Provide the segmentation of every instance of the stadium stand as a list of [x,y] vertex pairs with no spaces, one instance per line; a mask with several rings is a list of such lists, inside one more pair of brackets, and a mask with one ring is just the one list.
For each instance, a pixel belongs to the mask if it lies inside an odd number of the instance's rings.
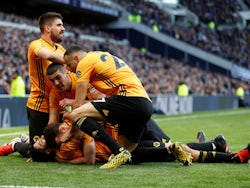
[[242,9],[240,5],[237,0],[218,0],[214,1],[212,0],[194,1],[184,0],[180,0],[180,3],[185,6],[189,8],[189,9],[197,14],[202,22],[207,23],[211,22],[209,21],[213,21],[218,25],[225,25],[223,24],[230,25],[235,25],[240,19],[238,14],[236,13]]
[[[202,70],[199,66],[194,67],[184,64],[180,61],[149,52],[143,52],[129,45],[115,36],[102,31],[95,25],[83,25],[76,26],[65,22],[66,30],[69,32],[62,44],[65,48],[71,44],[78,44],[85,47],[86,51],[95,50],[108,50],[120,57],[130,64],[140,78],[146,89],[151,94],[175,94],[178,85],[180,81],[185,80],[190,89],[190,93],[194,95],[217,95],[234,94],[237,85],[244,82],[226,75],[219,74]],[[0,69],[1,73],[0,80],[0,93],[9,93],[10,76],[16,67],[20,68],[26,84],[27,93],[29,93],[30,85],[27,72],[27,67],[26,50],[29,41],[38,37],[38,33],[32,30],[32,26],[37,26],[37,20],[28,18],[17,14],[2,12],[0,10]],[[168,25],[159,28],[166,33],[176,37],[176,32],[180,31],[179,35],[180,39],[193,45],[198,46],[205,50],[209,50],[226,57],[228,56],[221,52],[222,45],[218,39],[223,39],[228,42],[230,38],[230,43],[223,44],[233,60],[235,57],[237,62],[237,55],[246,61],[249,57],[248,53],[248,49],[242,50],[227,49],[231,46],[237,48],[237,43],[246,48],[247,44],[244,40],[247,35],[247,31],[243,34],[241,30],[226,30],[221,32],[226,34],[219,37],[211,30],[199,26],[191,28],[172,24],[165,13],[156,14],[152,11],[158,7],[150,4],[144,5],[144,1],[139,1],[137,5],[137,9],[133,9],[133,1],[114,1],[120,3],[129,10],[133,11],[137,10],[144,13],[145,9],[149,11],[149,16],[143,16],[142,22],[149,23],[148,20],[154,20],[159,17],[158,21],[162,21]],[[218,48],[216,51],[211,47],[218,43]],[[10,26],[3,26],[3,23],[11,23]],[[250,89],[246,83],[246,90]],[[231,40],[233,35],[236,40]],[[20,28],[23,24],[26,28]],[[193,34],[193,37],[186,35]],[[19,23],[13,26],[13,23]],[[242,59],[242,65],[245,63]],[[241,37],[241,40],[237,40]]]
[[[250,36],[249,35],[249,28],[244,28],[240,27],[240,18],[236,11],[242,10],[240,4],[235,0],[228,1],[224,2],[208,0],[204,1],[180,1],[183,5],[192,10],[199,16],[200,22],[197,26],[190,22],[179,23],[177,24],[171,22],[167,13],[154,3],[142,0],[137,1],[113,0],[117,3],[120,3],[129,12],[134,15],[139,14],[141,17],[141,23],[151,27],[155,23],[158,27],[159,31],[173,37],[186,43],[191,44],[205,51],[218,55],[246,68],[250,69],[250,55],[248,45]],[[210,19],[214,19],[215,24],[212,28],[208,26]],[[215,10],[215,12],[211,14],[211,10]]]

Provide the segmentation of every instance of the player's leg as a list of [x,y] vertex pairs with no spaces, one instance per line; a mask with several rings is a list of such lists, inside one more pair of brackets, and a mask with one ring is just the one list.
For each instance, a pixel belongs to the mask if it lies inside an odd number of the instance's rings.
[[4,144],[6,145],[1,145],[0,148],[0,156],[6,156],[13,153],[14,151],[13,147],[14,146],[10,145]]
[[130,152],[132,152],[137,146],[141,138],[143,132],[146,126],[146,124],[149,120],[151,116],[152,112],[152,105],[147,99],[139,97],[112,96],[105,99],[105,102],[91,102],[104,118],[109,122],[113,124],[118,124],[119,128],[118,133],[118,140],[117,138],[118,143]]
[[[108,109],[109,113],[107,115],[103,114],[106,118],[108,122],[114,123],[118,123],[119,128],[118,135],[118,142],[125,148],[131,152],[136,148],[141,138],[144,131],[147,126],[147,122],[149,121],[152,114],[152,105],[146,98],[138,97],[113,96],[106,99],[106,106],[100,106],[104,109]],[[98,110],[98,106],[103,104],[98,103],[96,107]],[[96,105],[95,103],[92,104]],[[97,111],[101,112],[100,110]]]
[[73,124],[78,127],[83,131],[85,132],[94,138],[94,139],[103,143],[111,150],[114,155],[119,154],[122,149],[120,145],[116,142],[114,140],[97,121],[98,120],[105,120],[103,116],[96,109],[91,103],[87,103],[74,110],[70,113],[64,114],[64,119],[66,117],[70,119],[74,122]]
[[[176,159],[181,162],[186,166],[191,165],[192,163],[192,157],[190,153],[186,152],[180,143],[170,143],[162,142],[151,140],[141,140],[139,143],[138,147],[134,150],[136,150],[136,154],[139,155],[138,152],[144,153],[145,156],[141,158],[143,159],[140,160],[150,161],[154,161],[169,162],[173,161],[173,156],[175,161],[175,159]],[[166,153],[166,151],[164,150],[167,150],[167,154],[163,155],[162,154],[161,152]],[[150,156],[154,156],[155,154],[155,157],[149,158],[147,157]],[[158,148],[164,148],[166,149],[161,151],[162,150]],[[134,159],[132,156],[132,160],[134,161]],[[153,150],[152,153],[151,152],[150,154],[151,150]],[[156,155],[160,155],[158,156],[156,156]],[[147,154],[148,156],[145,155]]]
[[37,136],[41,136],[43,133],[43,129],[44,131],[45,126],[47,126],[49,118],[49,113],[45,113],[33,110],[27,107],[27,111],[29,127],[30,145],[33,145],[34,143],[34,138]]
[[171,162],[176,160],[176,159],[181,162],[186,166],[191,165],[192,162],[192,158],[190,154],[183,149],[180,143],[174,143],[169,146],[166,145],[166,143],[156,141],[148,140],[141,140],[137,148],[132,152],[132,162],[134,163],[149,162]]
[[16,143],[21,142],[21,139],[18,137],[17,137],[13,139],[7,143],[0,146],[0,156],[5,156],[11,154],[15,152],[14,147]]
[[250,143],[249,143],[246,148],[245,148],[238,152],[233,156],[232,160],[238,161],[242,163],[247,163],[249,161],[250,157]]
[[189,145],[183,145],[184,149],[190,153],[191,153],[194,162],[214,163],[225,162],[229,162],[231,159],[233,155],[233,154],[224,153],[213,151],[209,151],[195,150],[189,147],[187,146]]
[[166,135],[163,131],[151,117],[149,121],[148,121],[145,129],[141,139],[144,140],[151,140],[161,142],[168,142],[170,141],[170,137]]
[[19,136],[21,137],[17,137],[13,139],[9,142],[8,143],[1,146],[0,147],[0,156],[8,155],[15,152],[19,152],[23,157],[28,157],[29,143],[26,137],[24,141],[24,138],[22,138],[23,135]]
[[187,145],[191,148],[196,150],[209,151],[217,151],[222,152],[231,153],[230,147],[227,144],[225,137],[222,135],[218,135],[218,136],[211,140],[211,141],[203,143],[187,143]]
[[[92,105],[96,103],[93,103],[89,102],[84,104],[70,112],[65,112],[63,115],[63,119],[69,119],[70,121],[74,123],[75,122],[81,118],[84,117],[88,117],[92,118],[96,120],[104,121],[106,120],[105,115],[102,114],[106,113],[102,111],[104,109],[98,105],[98,110],[96,107],[97,105]],[[105,105],[105,101],[101,102],[103,103],[99,103]],[[108,111],[106,112],[107,114],[108,112]]]
[[[97,120],[105,120],[105,113],[101,106],[98,105],[99,109],[98,111],[95,104],[95,106],[91,103],[87,103],[74,110],[70,113],[66,113],[63,118],[67,118],[73,121],[75,126],[77,126],[83,131],[92,136],[97,140],[103,143],[111,150],[114,155],[114,157],[112,157],[110,161],[109,161],[105,164],[100,167],[102,168],[115,168],[128,161],[131,159],[131,154],[120,145],[116,142],[114,140],[104,129],[103,127],[98,124]],[[102,103],[105,104],[105,102]],[[102,113],[99,112],[101,111]]]
[[190,148],[186,145],[183,146],[185,150],[191,153],[194,162],[213,163],[223,163],[221,162],[228,163],[247,163],[250,158],[250,144],[248,144],[248,146],[242,150],[235,154],[227,153],[223,152],[211,151],[202,151],[194,150]]
[[142,147],[138,146],[131,154],[132,154],[132,163],[135,164],[145,162],[171,162],[176,160],[175,156],[165,147],[164,143],[161,143],[160,146],[154,147],[155,146],[147,147]]
[[78,127],[83,131],[94,138],[94,139],[103,143],[112,151],[112,153],[116,155],[117,154],[122,150],[121,146],[116,142],[114,140],[105,130],[102,125],[101,127],[98,122],[95,120],[91,118],[80,118],[79,120],[74,123],[74,125]]

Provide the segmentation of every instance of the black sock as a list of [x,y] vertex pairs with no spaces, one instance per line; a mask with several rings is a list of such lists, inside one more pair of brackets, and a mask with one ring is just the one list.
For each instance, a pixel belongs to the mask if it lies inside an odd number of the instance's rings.
[[148,140],[141,140],[138,145],[138,147],[165,147],[165,144],[163,142]]
[[14,150],[15,152],[19,152],[23,157],[29,157],[28,153],[29,149],[29,145],[31,144],[27,143],[17,142],[14,146]]
[[99,125],[97,121],[91,118],[87,117],[86,119],[82,118],[75,122],[74,125],[78,127],[83,131],[94,138],[94,139],[103,143],[112,151],[112,153],[116,155],[117,154],[120,152],[121,146],[109,135],[101,125]]
[[205,152],[207,151],[201,151],[200,154],[198,162],[213,163],[219,163],[224,162],[229,163],[236,162],[232,160],[232,158],[234,155],[235,154],[230,154],[221,152],[211,151]]
[[175,157],[171,154],[168,151],[165,147],[138,147],[133,151],[132,152],[132,162],[136,164],[136,163],[149,162],[170,162],[175,160]]
[[213,146],[211,142],[208,142],[204,143],[188,143],[187,145],[191,148],[195,150],[209,151],[213,151],[214,150]]

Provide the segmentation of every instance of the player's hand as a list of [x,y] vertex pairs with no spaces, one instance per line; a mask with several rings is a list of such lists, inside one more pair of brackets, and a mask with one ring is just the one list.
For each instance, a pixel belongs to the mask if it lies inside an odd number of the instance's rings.
[[72,106],[74,102],[74,99],[65,98],[59,101],[59,106],[64,109],[65,109],[66,106]]
[[68,121],[67,120],[71,121],[71,119],[70,112],[65,112],[63,115],[63,120],[66,121],[64,120]]

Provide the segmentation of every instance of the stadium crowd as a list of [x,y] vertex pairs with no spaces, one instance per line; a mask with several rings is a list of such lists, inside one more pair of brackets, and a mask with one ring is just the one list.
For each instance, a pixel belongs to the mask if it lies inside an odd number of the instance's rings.
[[[243,29],[237,26],[240,19],[237,13],[241,8],[237,1],[238,0],[227,0],[226,2],[222,0],[216,1],[211,0],[201,1],[196,0],[196,1],[181,0],[180,3],[187,7],[198,15],[200,20],[200,25],[194,25],[191,23],[182,23],[176,24],[171,22],[168,14],[153,3],[142,0],[137,1],[113,0],[118,3],[119,3],[124,7],[126,7],[127,11],[134,15],[141,15],[141,23],[142,23],[152,28],[156,23],[159,31],[187,43],[195,46],[201,49],[227,59],[239,65],[249,69],[250,67],[249,38],[250,40],[249,32],[249,28],[245,28]],[[213,26],[209,27],[210,21],[214,21]]]
[[184,0],[180,0],[180,3],[192,11],[199,16],[200,20],[204,22],[205,23],[210,23],[208,22],[213,21],[217,24],[215,25],[222,24],[237,24],[240,18],[237,14],[237,11],[243,10],[237,0],[215,0],[217,1],[209,0],[204,0],[200,1],[198,0],[194,1]]
[[[77,44],[83,46],[86,51],[97,50],[107,50],[119,57],[122,57],[133,69],[141,80],[149,94],[174,94],[180,82],[184,80],[189,87],[191,94],[200,95],[216,95],[235,94],[235,90],[238,85],[243,83],[241,81],[222,75],[204,71],[198,67],[191,67],[176,60],[163,57],[157,54],[153,54],[149,52],[142,52],[138,49],[134,48],[130,46],[117,43],[111,43],[109,39],[113,37],[113,36],[100,31],[94,26],[89,28],[82,26],[79,27],[71,26],[65,23],[66,31],[75,33],[73,34],[75,35],[66,37],[62,43],[65,48],[71,44]],[[37,21],[12,14],[7,14],[0,11],[0,21],[15,22],[28,25],[25,29],[19,29],[15,27],[0,26],[0,54],[2,54],[0,57],[0,94],[8,94],[10,86],[12,73],[17,69],[19,70],[26,84],[26,92],[28,95],[30,88],[30,84],[28,76],[27,53],[28,42],[36,38],[37,38],[39,34],[28,29],[28,26],[32,26],[36,25]],[[100,42],[82,39],[80,38],[81,34],[87,34],[102,37],[106,39],[104,43]],[[247,84],[245,88],[247,90]]]

